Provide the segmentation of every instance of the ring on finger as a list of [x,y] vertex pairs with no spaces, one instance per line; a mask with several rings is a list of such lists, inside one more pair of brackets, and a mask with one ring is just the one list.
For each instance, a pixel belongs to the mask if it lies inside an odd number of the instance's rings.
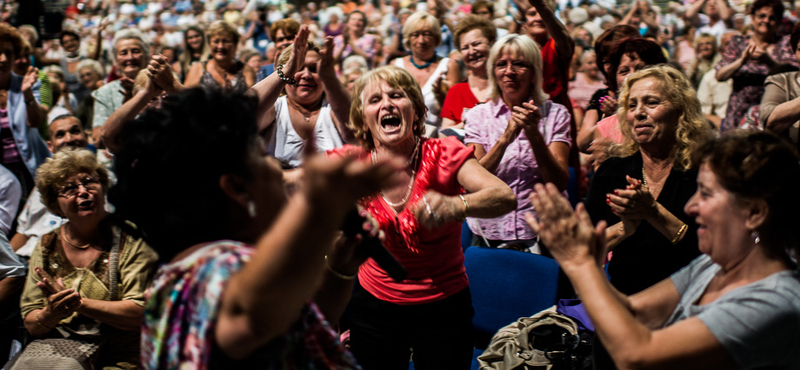
[[70,306],[66,305],[64,306],[66,310],[69,310],[69,307]]

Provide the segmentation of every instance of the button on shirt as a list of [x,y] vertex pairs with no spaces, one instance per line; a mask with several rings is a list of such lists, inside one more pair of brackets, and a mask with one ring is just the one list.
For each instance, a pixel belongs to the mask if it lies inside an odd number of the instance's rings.
[[[517,196],[517,209],[499,218],[487,219],[471,219],[469,223],[473,232],[491,240],[525,240],[534,238],[535,234],[524,220],[524,214],[533,211],[529,197],[535,184],[543,182],[538,168],[538,164],[528,139],[523,131],[506,149],[500,163],[494,173],[499,178],[507,183]],[[464,115],[465,129],[465,144],[479,144],[488,152],[502,136],[511,117],[511,111],[502,99],[496,99],[476,106]],[[570,115],[565,106],[548,101],[537,105],[542,113],[539,129],[546,145],[556,141],[571,144],[570,124]]]

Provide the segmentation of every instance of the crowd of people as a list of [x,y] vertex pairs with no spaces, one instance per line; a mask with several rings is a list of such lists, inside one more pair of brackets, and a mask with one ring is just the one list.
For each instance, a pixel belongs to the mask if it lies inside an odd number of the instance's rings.
[[[662,368],[796,369],[800,361],[800,272],[800,192],[800,27],[793,5],[777,0],[697,0],[678,3],[548,0],[365,0],[282,2],[263,0],[71,0],[58,27],[46,23],[40,0],[3,2],[0,44],[0,361],[13,370],[40,367],[126,369],[146,368],[407,369],[469,369],[473,358],[473,311],[463,247],[503,248],[553,257],[570,283],[558,294],[581,298],[612,367],[623,369]],[[372,255],[377,241],[406,271],[401,279]],[[461,245],[464,232],[473,236],[469,246]]]

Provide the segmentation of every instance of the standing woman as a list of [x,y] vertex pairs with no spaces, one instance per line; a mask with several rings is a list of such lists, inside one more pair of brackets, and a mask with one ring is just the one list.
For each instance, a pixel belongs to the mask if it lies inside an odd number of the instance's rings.
[[789,36],[782,37],[778,34],[783,16],[784,8],[783,3],[779,0],[758,0],[751,6],[752,35],[737,35],[729,42],[720,62],[716,67],[716,76],[718,81],[725,81],[733,77],[733,91],[730,97],[725,118],[720,129],[724,131],[739,127],[747,112],[751,107],[759,104],[765,91],[764,82],[769,75],[783,72],[782,68],[787,64],[797,67],[798,63],[795,57],[790,44]]
[[426,135],[432,133],[434,128],[439,128],[442,122],[441,111],[449,87],[459,83],[461,79],[461,74],[457,63],[449,58],[440,58],[436,53],[436,47],[442,43],[442,36],[440,23],[434,16],[424,12],[418,12],[411,15],[406,21],[402,30],[405,49],[411,51],[410,55],[394,60],[393,65],[410,72],[420,85],[427,111],[424,124],[429,125],[426,131]]
[[570,113],[565,106],[550,101],[542,89],[542,61],[538,46],[529,37],[511,34],[500,39],[492,48],[488,61],[491,89],[488,102],[472,109],[464,116],[466,134],[464,143],[475,150],[475,156],[482,166],[512,187],[517,199],[517,206],[515,211],[496,219],[470,221],[470,226],[475,234],[483,236],[489,246],[494,247],[504,243],[516,243],[522,250],[534,247],[531,251],[540,252],[536,247],[536,235],[525,223],[523,215],[533,210],[528,198],[535,183],[554,183],[561,191],[565,191],[568,180],[568,163],[571,140],[570,129]]
[[186,76],[191,67],[194,63],[206,61],[210,55],[210,50],[206,40],[204,31],[201,27],[194,25],[188,27],[184,33],[184,40],[183,51],[177,61],[173,65],[173,70],[179,75],[181,83],[185,82]]
[[351,55],[359,55],[367,59],[370,66],[374,65],[376,53],[378,54],[380,45],[378,37],[365,33],[367,23],[367,19],[364,13],[360,11],[353,11],[346,18],[344,29],[340,35],[334,38],[335,47],[334,52],[335,61],[338,65],[346,58]]
[[472,155],[472,151],[454,139],[430,139],[422,137],[426,109],[417,80],[406,71],[390,65],[370,71],[356,82],[350,122],[361,147],[346,146],[333,153],[349,153],[380,162],[387,158],[397,157],[406,159],[403,169],[398,171],[399,181],[392,186],[382,186],[379,194],[363,200],[363,204],[380,226],[386,237],[384,243],[389,251],[408,269],[408,278],[397,283],[373,260],[367,260],[358,271],[358,280],[351,301],[351,350],[364,369],[397,370],[408,368],[412,349],[415,369],[469,369],[472,356],[472,306],[459,238],[464,217],[495,217],[514,209],[515,198],[508,186],[485,170]]
[[38,71],[31,66],[23,77],[12,73],[12,69],[18,55],[20,55],[23,43],[21,36],[16,29],[6,24],[0,24],[0,142],[2,142],[2,155],[0,155],[0,164],[9,169],[21,183],[24,197],[33,189],[34,184],[33,180],[36,169],[49,156],[49,152],[37,129],[38,125],[45,120],[46,113],[37,100],[39,91]]
[[463,129],[463,114],[475,106],[488,100],[490,89],[489,79],[487,69],[487,62],[489,58],[489,51],[497,38],[497,28],[485,17],[474,15],[469,15],[457,23],[454,33],[454,40],[460,51],[465,65],[468,71],[467,81],[453,85],[449,90],[443,104],[441,114],[442,122],[441,129],[450,128]]
[[235,59],[239,36],[238,32],[231,24],[224,21],[214,21],[207,30],[208,41],[211,51],[210,59],[191,66],[187,76],[185,86],[188,88],[198,86],[205,88],[221,89],[226,92],[233,93],[243,93],[255,84],[255,71],[246,64]]

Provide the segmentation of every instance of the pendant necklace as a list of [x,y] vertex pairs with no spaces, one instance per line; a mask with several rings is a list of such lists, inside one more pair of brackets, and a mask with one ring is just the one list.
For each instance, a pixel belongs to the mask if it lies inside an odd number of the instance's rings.
[[297,103],[293,102],[292,100],[287,97],[287,102],[289,102],[295,110],[299,112],[304,118],[306,123],[309,123],[312,116],[317,113],[321,108],[321,101],[319,105],[316,109],[310,110],[306,109]]

